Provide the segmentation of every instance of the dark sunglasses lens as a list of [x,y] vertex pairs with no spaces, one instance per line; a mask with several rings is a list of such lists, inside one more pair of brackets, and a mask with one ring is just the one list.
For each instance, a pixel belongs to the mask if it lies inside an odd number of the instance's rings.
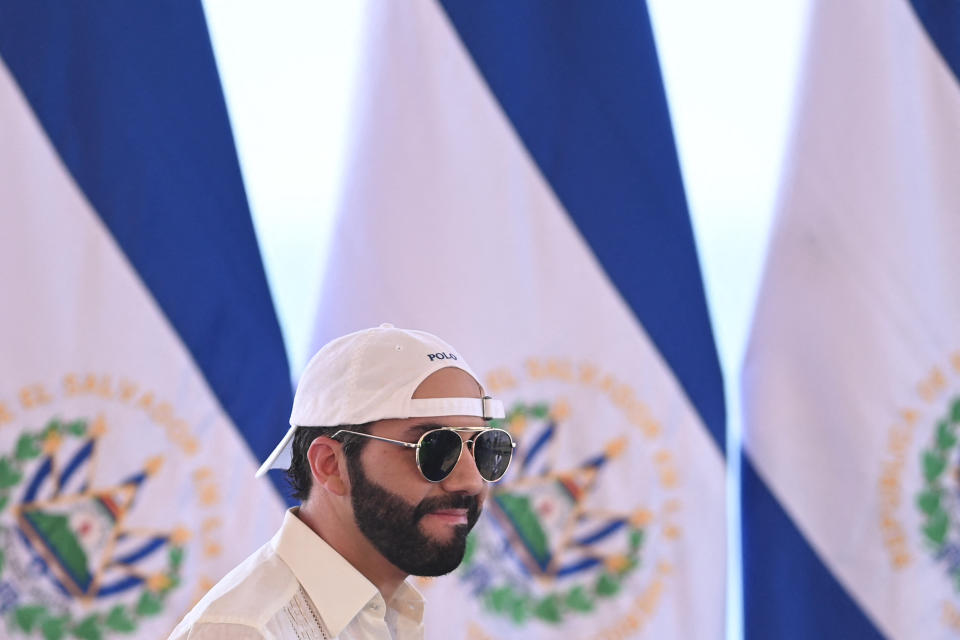
[[441,481],[452,472],[459,458],[462,445],[462,439],[458,433],[450,430],[439,430],[426,433],[421,441],[418,451],[418,460],[421,472],[426,479],[435,482]]
[[500,429],[490,429],[480,433],[474,440],[473,453],[479,473],[485,480],[492,482],[500,479],[506,472],[513,454],[513,443],[511,437],[507,432]]

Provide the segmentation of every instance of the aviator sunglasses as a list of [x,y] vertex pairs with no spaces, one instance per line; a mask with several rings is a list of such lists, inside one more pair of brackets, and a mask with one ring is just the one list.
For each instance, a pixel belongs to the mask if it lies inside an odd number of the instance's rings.
[[[508,469],[516,444],[509,433],[503,429],[482,427],[440,427],[426,432],[414,443],[406,442],[348,430],[339,430],[331,436],[334,440],[343,433],[368,438],[415,449],[418,469],[425,479],[434,483],[442,481],[450,475],[460,458],[464,443],[470,447],[479,474],[485,481],[494,482],[500,479]],[[477,432],[476,436],[466,441],[461,438],[458,432]]]

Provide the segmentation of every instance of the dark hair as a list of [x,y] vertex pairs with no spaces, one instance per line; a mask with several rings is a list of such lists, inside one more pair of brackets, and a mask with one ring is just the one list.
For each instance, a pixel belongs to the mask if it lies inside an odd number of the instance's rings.
[[[333,427],[309,427],[301,426],[296,429],[291,447],[291,461],[290,466],[286,471],[287,478],[293,490],[292,496],[301,501],[307,500],[313,483],[312,474],[307,456],[307,452],[314,440],[319,437],[330,437],[339,430],[346,430],[366,433],[371,423],[360,425],[348,425]],[[349,464],[355,464],[368,438],[342,437],[343,450]]]

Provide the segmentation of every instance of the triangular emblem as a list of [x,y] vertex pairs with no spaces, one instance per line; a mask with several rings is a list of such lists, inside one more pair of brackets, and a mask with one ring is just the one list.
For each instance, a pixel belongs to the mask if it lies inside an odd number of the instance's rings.
[[89,595],[95,587],[96,579],[109,560],[117,536],[117,524],[131,504],[136,492],[135,486],[124,485],[119,487],[85,494],[68,496],[24,506],[19,510],[19,521],[23,532],[64,582],[64,586],[79,596]]

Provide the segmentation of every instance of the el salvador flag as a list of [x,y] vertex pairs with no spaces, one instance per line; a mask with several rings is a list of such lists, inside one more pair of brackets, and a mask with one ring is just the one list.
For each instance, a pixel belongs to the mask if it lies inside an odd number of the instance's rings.
[[4,630],[16,637],[164,637],[204,591],[276,530],[285,502],[273,485],[253,480],[256,467],[285,429],[291,398],[289,370],[255,239],[206,23],[200,4],[3,2],[0,6],[0,296],[0,611]]
[[746,456],[743,485],[744,572],[747,638],[953,638],[960,632],[960,494],[958,469],[960,424],[960,301],[956,278],[960,270],[960,183],[955,176],[960,146],[960,9],[956,3],[920,0],[815,1],[790,155],[743,375]]
[[462,566],[451,576],[419,583],[428,601],[426,633],[437,638],[723,638],[725,628],[724,407],[722,385],[648,12],[642,2],[599,6],[537,2],[378,3],[369,14],[350,162],[316,324],[315,346],[350,331],[383,323],[435,332],[462,351],[490,393],[506,401],[506,424],[521,445],[506,478],[493,487]]

